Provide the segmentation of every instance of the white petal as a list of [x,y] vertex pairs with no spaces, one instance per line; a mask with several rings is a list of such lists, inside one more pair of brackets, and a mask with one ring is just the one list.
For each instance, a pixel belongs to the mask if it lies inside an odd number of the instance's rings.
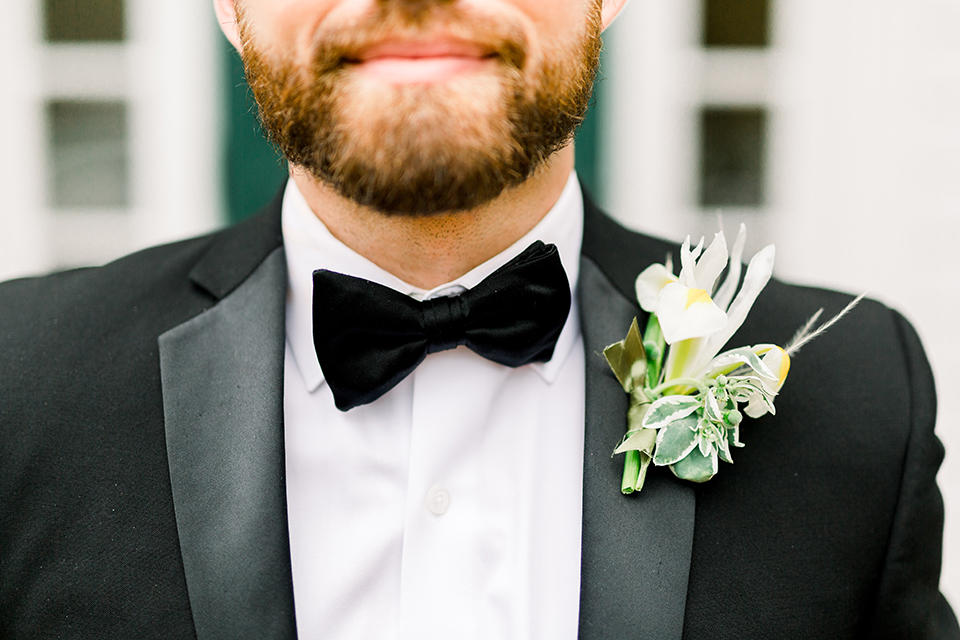
[[692,288],[698,288],[696,283],[695,276],[696,260],[699,257],[703,247],[703,237],[693,250],[690,249],[690,239],[688,235],[681,248],[681,271],[679,277],[679,281],[685,286]]
[[743,285],[727,312],[727,322],[725,326],[709,337],[708,344],[701,353],[701,359],[693,370],[695,371],[704,366],[713,358],[742,324],[754,302],[771,277],[775,258],[775,250],[774,245],[768,245],[754,256],[749,263]]
[[697,262],[694,272],[694,277],[698,288],[704,289],[712,294],[718,277],[727,264],[727,247],[724,234],[721,230],[715,237],[713,241]]
[[695,261],[699,258],[701,253],[703,249],[705,238],[701,237],[697,245],[691,252],[691,256]]
[[750,399],[743,412],[749,417],[755,419],[761,417],[770,411],[767,406],[763,401],[760,395],[756,393],[751,395]]
[[774,379],[761,378],[768,389],[775,393],[779,391],[782,387],[788,374],[790,367],[790,357],[783,349],[777,346],[773,346],[762,358],[763,363],[774,373],[778,376]]
[[661,290],[658,306],[658,317],[665,340],[669,345],[678,341],[710,335],[724,328],[727,321],[726,314],[715,305],[704,290],[686,287],[678,283],[671,283]]
[[653,264],[646,268],[637,278],[635,287],[638,300],[642,309],[651,313],[657,313],[658,299],[663,288],[670,283],[678,281],[676,277],[663,264]]
[[742,269],[742,256],[744,248],[746,235],[746,226],[741,223],[729,262],[730,267],[724,282],[717,291],[714,300],[718,307],[725,311],[729,308],[730,303],[738,286]]

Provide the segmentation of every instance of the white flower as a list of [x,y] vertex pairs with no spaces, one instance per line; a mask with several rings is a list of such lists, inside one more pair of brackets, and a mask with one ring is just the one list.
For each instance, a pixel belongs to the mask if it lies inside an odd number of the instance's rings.
[[679,277],[674,276],[666,265],[655,264],[644,270],[637,279],[636,289],[639,302],[644,310],[657,314],[663,334],[667,344],[708,335],[722,328],[726,323],[726,315],[710,297],[715,281],[726,264],[727,254],[725,238],[721,230],[701,257],[703,240],[691,252],[689,235],[685,240],[680,253],[682,267]]
[[[706,482],[718,472],[720,460],[732,464],[731,447],[742,447],[738,433],[744,415],[755,418],[775,411],[774,402],[790,370],[791,356],[849,312],[863,296],[856,298],[831,320],[814,329],[822,308],[802,327],[784,349],[771,343],[720,350],[739,328],[772,274],[775,251],[771,244],[752,257],[741,285],[741,260],[745,239],[745,227],[741,225],[729,262],[725,237],[720,231],[704,252],[702,240],[691,250],[689,236],[681,246],[681,273],[674,277],[670,262],[648,266],[636,280],[636,294],[641,307],[653,315],[642,339],[635,318],[625,339],[603,350],[609,364],[630,398],[626,434],[614,453],[626,453],[621,491],[626,494],[641,490],[649,465],[668,466],[677,477],[694,482]],[[721,285],[717,281],[726,268],[727,274]]]
[[677,282],[664,287],[659,296],[658,315],[665,340],[671,345],[680,341],[709,335],[723,328],[727,322],[727,316],[714,302],[706,290],[702,288],[691,288]]
[[[666,380],[684,377],[699,377],[714,357],[741,325],[756,298],[771,277],[775,253],[773,245],[766,246],[750,261],[742,287],[737,293],[741,272],[741,260],[746,234],[745,226],[741,225],[729,262],[724,232],[719,232],[706,250],[702,252],[703,240],[691,251],[689,236],[681,248],[681,273],[675,278],[666,265],[652,265],[641,273],[635,285],[641,308],[657,315],[666,342],[671,345],[664,372]],[[729,264],[728,273],[722,284],[715,288],[719,276]]]
[[662,290],[669,284],[677,282],[678,278],[674,275],[668,257],[667,264],[652,264],[638,276],[635,286],[638,300],[642,309],[650,313],[658,313],[659,297]]

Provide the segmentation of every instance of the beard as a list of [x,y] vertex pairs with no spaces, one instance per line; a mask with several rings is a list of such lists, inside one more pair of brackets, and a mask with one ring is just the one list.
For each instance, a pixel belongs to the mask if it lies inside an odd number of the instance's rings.
[[[470,14],[447,2],[379,2],[374,12],[345,30],[317,32],[311,64],[298,64],[288,57],[270,57],[258,48],[253,26],[247,22],[238,2],[238,18],[246,77],[256,99],[264,132],[289,162],[300,167],[347,199],[385,214],[426,215],[472,209],[496,198],[506,189],[522,184],[553,154],[569,144],[586,111],[600,58],[600,1],[592,9],[575,44],[552,42],[538,61],[530,53],[522,30],[486,16]],[[481,44],[492,51],[491,72],[469,74],[440,83],[397,86],[361,79],[350,69],[364,47],[389,37],[415,37],[435,30]]]

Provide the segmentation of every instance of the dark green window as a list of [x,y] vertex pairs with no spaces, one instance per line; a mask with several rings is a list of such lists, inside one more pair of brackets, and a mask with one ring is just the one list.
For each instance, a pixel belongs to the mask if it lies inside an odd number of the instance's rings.
[[769,0],[703,0],[703,45],[707,47],[767,47],[769,43],[769,26],[770,4]]
[[48,188],[50,205],[56,208],[123,208],[130,204],[128,180],[129,166],[126,104],[115,101],[70,101],[62,100],[49,102],[46,110],[48,134]]
[[760,108],[706,108],[701,112],[700,131],[701,164],[700,187],[700,203],[702,207],[734,206],[755,207],[764,205],[764,156],[766,121],[766,112]]
[[96,41],[117,42],[125,39],[124,18],[124,0],[44,0],[44,31],[46,40],[53,42],[87,42]]

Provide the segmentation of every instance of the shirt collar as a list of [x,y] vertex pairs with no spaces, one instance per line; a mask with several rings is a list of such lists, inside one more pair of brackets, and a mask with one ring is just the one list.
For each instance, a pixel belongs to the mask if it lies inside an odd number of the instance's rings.
[[507,249],[457,279],[430,290],[423,290],[405,282],[356,253],[334,237],[310,208],[293,180],[288,180],[282,202],[282,228],[288,271],[288,289],[286,323],[287,339],[294,359],[311,393],[323,383],[323,375],[315,354],[312,332],[312,275],[315,270],[324,269],[373,281],[420,300],[457,293],[473,287],[494,271],[511,260],[537,239],[556,245],[571,288],[572,300],[571,309],[550,362],[530,364],[548,383],[553,381],[564,361],[576,343],[580,333],[575,292],[579,271],[579,260],[583,226],[583,200],[576,174],[572,172],[557,202],[533,229]]

